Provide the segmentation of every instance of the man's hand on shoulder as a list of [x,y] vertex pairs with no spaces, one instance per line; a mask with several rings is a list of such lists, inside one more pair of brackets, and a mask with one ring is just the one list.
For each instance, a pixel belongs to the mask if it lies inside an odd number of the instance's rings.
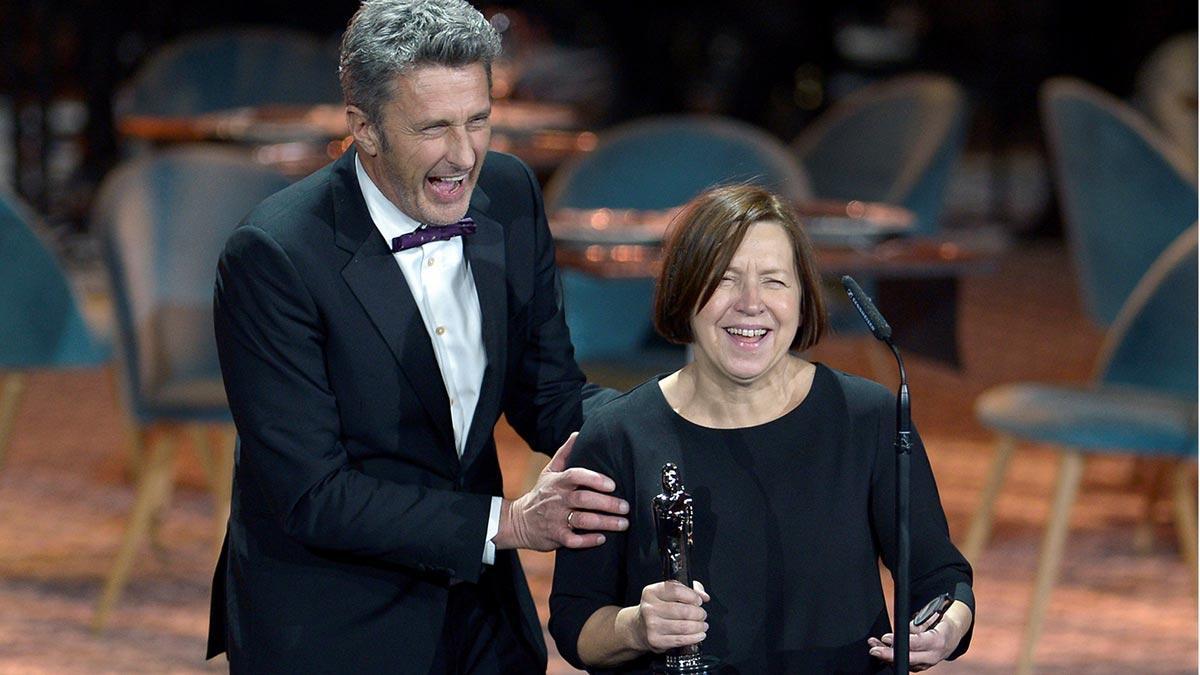
[[604,531],[622,531],[628,528],[629,505],[625,500],[609,495],[616,487],[611,479],[597,472],[577,467],[567,469],[566,465],[577,434],[573,433],[544,468],[534,488],[514,501],[504,500],[501,509],[500,525],[493,542],[498,549],[523,548],[548,552],[559,547],[582,548],[597,546],[605,542]]

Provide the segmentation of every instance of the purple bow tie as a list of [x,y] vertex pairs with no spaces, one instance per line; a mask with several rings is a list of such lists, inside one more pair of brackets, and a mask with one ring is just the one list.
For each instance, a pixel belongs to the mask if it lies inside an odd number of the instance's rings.
[[430,242],[448,240],[457,236],[473,234],[476,230],[476,225],[472,218],[466,217],[453,224],[442,226],[423,226],[412,232],[392,239],[392,252],[397,252],[418,247]]

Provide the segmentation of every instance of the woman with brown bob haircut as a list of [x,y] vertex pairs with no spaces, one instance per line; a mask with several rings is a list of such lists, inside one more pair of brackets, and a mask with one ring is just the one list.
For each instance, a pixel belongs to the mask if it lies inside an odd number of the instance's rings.
[[666,256],[656,286],[653,317],[656,330],[666,339],[678,344],[690,344],[693,340],[691,321],[694,310],[708,301],[750,227],[759,222],[772,221],[781,225],[788,238],[795,268],[799,276],[800,306],[800,327],[789,348],[794,351],[804,351],[815,345],[826,330],[827,320],[811,245],[794,212],[779,196],[752,185],[735,185],[712,190],[689,203],[676,218],[665,245]]
[[[703,642],[702,651],[722,660],[721,673],[870,673],[891,671],[890,626],[877,564],[892,564],[895,550],[894,397],[879,384],[805,360],[796,352],[815,346],[827,324],[810,242],[792,209],[780,197],[753,185],[732,185],[709,190],[689,202],[673,222],[655,298],[654,325],[669,340],[692,345],[695,360],[674,373],[655,377],[593,413],[576,439],[570,464],[597,470],[616,481],[615,494],[631,503],[628,531],[611,533],[598,548],[558,551],[551,599],[550,631],[562,655],[576,667],[605,672],[648,673],[664,651]],[[945,592],[953,601],[943,614],[910,629],[910,665],[917,671],[962,654],[969,645],[974,613],[971,567],[953,546],[926,454],[918,437],[911,456],[911,606],[919,607]],[[662,467],[674,462],[694,504],[694,554],[689,561],[696,588],[664,580],[651,503],[661,489]]]

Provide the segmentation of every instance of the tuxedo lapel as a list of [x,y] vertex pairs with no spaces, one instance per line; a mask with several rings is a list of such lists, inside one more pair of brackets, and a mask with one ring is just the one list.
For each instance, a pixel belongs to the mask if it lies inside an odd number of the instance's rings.
[[472,274],[481,309],[482,336],[487,362],[475,411],[464,448],[462,463],[465,468],[476,457],[492,435],[504,385],[503,377],[506,370],[507,294],[504,228],[485,212],[490,200],[478,186],[472,196],[469,214],[476,222],[477,232],[463,239],[464,253]]
[[406,280],[383,237],[374,226],[358,186],[355,172],[353,152],[347,151],[334,167],[331,182],[334,198],[337,245],[354,254],[342,270],[342,277],[363,307],[398,362],[406,379],[445,442],[444,447],[456,455],[447,395],[429,336]]

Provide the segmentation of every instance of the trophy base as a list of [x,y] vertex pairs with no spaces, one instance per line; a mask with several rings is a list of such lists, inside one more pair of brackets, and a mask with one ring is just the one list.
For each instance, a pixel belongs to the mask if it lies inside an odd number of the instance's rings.
[[696,654],[687,656],[670,657],[664,662],[656,662],[653,667],[653,672],[668,675],[688,675],[702,673],[716,673],[721,664],[719,659],[713,656]]

